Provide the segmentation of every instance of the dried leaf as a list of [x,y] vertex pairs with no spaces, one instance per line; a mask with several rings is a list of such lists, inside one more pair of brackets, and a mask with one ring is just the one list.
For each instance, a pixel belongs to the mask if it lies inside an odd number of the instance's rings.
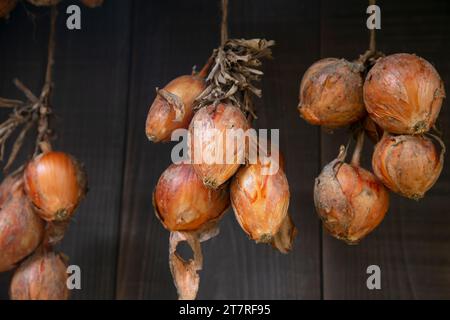
[[30,121],[31,122],[27,122],[25,126],[23,127],[14,144],[11,152],[7,162],[4,168],[4,171],[8,171],[10,167],[13,163],[17,156],[22,146],[27,133],[30,130],[34,123]]
[[282,253],[286,254],[292,250],[293,242],[298,232],[289,213],[284,219],[279,230],[272,240],[272,246],[277,249]]
[[[202,269],[203,259],[200,243],[208,240],[218,235],[219,231],[218,224],[219,218],[206,224],[201,230],[192,232],[171,232],[169,240],[169,262],[170,268],[175,285],[177,289],[179,300],[193,300],[196,298],[199,286],[200,278],[198,272]],[[186,261],[177,254],[176,250],[179,243],[184,241],[187,241],[193,252],[193,259]]]
[[237,106],[248,116],[256,118],[253,108],[252,102],[249,95],[252,94],[261,97],[261,90],[255,87],[252,83],[254,81],[259,81],[264,72],[256,68],[262,65],[260,59],[271,57],[271,51],[270,47],[274,45],[274,41],[269,41],[262,39],[231,39],[226,42],[224,46],[214,50],[213,55],[210,59],[214,61],[209,74],[206,78],[206,88],[197,98],[194,105],[195,110],[208,105],[217,105],[219,102],[227,100]]

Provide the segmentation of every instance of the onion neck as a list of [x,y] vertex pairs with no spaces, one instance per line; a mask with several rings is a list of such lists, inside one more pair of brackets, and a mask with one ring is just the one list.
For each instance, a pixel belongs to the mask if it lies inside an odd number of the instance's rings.
[[364,143],[364,130],[361,130],[361,131],[358,135],[356,144],[355,149],[352,156],[351,164],[354,166],[360,166],[360,159],[362,150]]

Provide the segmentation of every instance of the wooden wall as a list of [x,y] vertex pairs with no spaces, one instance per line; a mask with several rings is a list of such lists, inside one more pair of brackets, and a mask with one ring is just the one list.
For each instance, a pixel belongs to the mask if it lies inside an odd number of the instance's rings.
[[[199,299],[369,299],[450,298],[450,166],[446,165],[438,182],[426,198],[418,202],[407,200],[393,195],[388,215],[379,228],[358,246],[347,246],[324,233],[313,207],[313,183],[322,166],[334,158],[340,144],[347,142],[345,129],[330,134],[308,124],[299,118],[296,108],[299,82],[306,68],[321,57],[355,58],[367,48],[368,34],[365,24],[365,1],[301,0],[230,0],[230,37],[262,37],[276,40],[275,59],[264,64],[265,77],[262,82],[263,98],[257,101],[259,128],[280,128],[280,140],[292,195],[290,210],[300,231],[293,252],[285,256],[264,245],[257,245],[248,240],[230,210],[221,223],[221,235],[204,245],[204,269],[201,273]],[[80,207],[61,248],[82,271],[82,289],[73,293],[73,299],[175,299],[176,295],[168,267],[168,234],[153,214],[151,194],[160,174],[170,163],[171,144],[152,144],[145,138],[144,125],[148,106],[154,98],[155,90],[177,76],[189,73],[193,65],[201,66],[219,42],[219,1],[204,0],[182,1],[105,0],[104,6],[97,9],[82,8],[82,30],[70,32],[65,26],[65,8],[74,1],[64,1],[59,7],[55,73],[54,109],[58,116],[54,124],[60,137],[55,147],[73,154],[85,163],[89,175],[90,192]],[[380,1],[383,28],[378,34],[378,47],[386,53],[411,52],[424,57],[435,65],[446,84],[450,83],[450,2],[443,0],[417,1]],[[0,96],[21,98],[10,80],[17,77],[37,92],[42,84],[45,69],[48,22],[48,12],[19,4],[8,22],[0,21]],[[366,267],[372,264],[380,265],[382,273],[382,290],[369,291],[366,286]],[[446,142],[450,116],[447,100],[440,114],[440,124]],[[0,298],[6,299],[10,273],[0,275]],[[367,144],[364,162],[368,166],[372,147]],[[26,12],[25,7],[35,13],[34,20]],[[0,109],[0,115],[3,119],[7,112]]]

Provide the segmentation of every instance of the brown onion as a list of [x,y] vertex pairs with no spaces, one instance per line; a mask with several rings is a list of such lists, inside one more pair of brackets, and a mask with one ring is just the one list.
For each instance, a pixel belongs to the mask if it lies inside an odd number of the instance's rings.
[[6,18],[8,17],[10,12],[14,9],[17,4],[18,1],[16,0],[0,0],[0,18]]
[[[202,180],[205,185],[216,189],[233,176],[245,160],[245,150],[246,142],[242,139],[227,139],[228,134],[240,130],[244,133],[250,128],[248,121],[240,109],[230,104],[225,104],[221,103],[216,106],[210,105],[199,110],[192,119],[189,129],[190,133],[190,146],[191,160],[196,173]],[[222,151],[222,157],[216,157],[215,151],[221,149]],[[216,129],[218,134],[213,134]]]
[[300,102],[298,107],[300,114],[305,120],[314,125],[319,125],[331,128],[341,127],[352,123],[362,118],[365,114],[365,110],[362,95],[362,89],[363,81],[358,64],[349,62],[344,59],[328,58],[315,62],[306,72],[301,81],[299,98]]
[[24,192],[21,179],[9,177],[4,180],[0,187],[1,191],[0,214],[0,272],[6,271],[13,268],[19,262],[34,251],[43,239],[44,229],[44,221],[39,218],[32,209],[32,206]]
[[71,217],[79,203],[86,193],[87,189],[86,175],[83,168],[77,160],[68,154],[61,152],[50,151],[39,155],[32,160],[26,167],[24,174],[25,189],[29,197],[36,208],[38,213],[44,220],[51,221],[64,221]]
[[385,130],[392,133],[403,134],[418,134],[428,131],[434,124],[440,110],[445,93],[443,83],[434,67],[424,59],[411,54],[400,53],[387,56],[379,60],[368,73],[364,86],[364,99],[368,113],[375,122]]
[[59,0],[29,0],[27,1],[36,6],[52,6],[57,4],[61,1]]
[[432,140],[424,136],[411,136],[407,135],[395,136],[385,135],[381,141],[376,146],[372,160],[372,166],[376,175],[383,183],[389,189],[406,197],[414,199],[420,199],[434,184],[438,178],[442,170],[444,158],[445,147],[440,140],[442,148],[440,155]]
[[103,0],[81,0],[82,4],[90,8],[94,8],[102,5],[103,4]]
[[274,238],[288,214],[288,210],[290,195],[288,182],[283,170],[279,169],[275,174],[269,175],[262,174],[265,166],[259,163],[246,165],[240,169],[232,180],[230,193],[232,206],[237,220],[249,237],[257,242],[272,242]]
[[22,263],[13,276],[10,287],[10,298],[13,300],[68,300],[70,292],[67,286],[67,277],[68,279],[66,258],[59,254],[52,252],[46,252],[39,250]]
[[162,174],[156,186],[153,197],[154,206],[156,214],[166,229],[173,231],[192,231],[197,230],[206,223],[215,219],[221,216],[229,206],[229,193],[228,188],[222,188],[215,190],[207,188],[198,177],[190,164],[172,164]]
[[[383,185],[373,174],[359,166],[359,153],[362,147],[362,143],[358,143],[357,149],[352,160],[352,164],[344,163],[346,151],[342,145],[338,158],[327,164],[324,168],[318,178],[316,178],[314,192],[314,199],[316,210],[322,220],[325,227],[331,235],[348,243],[353,244],[357,243],[381,223],[387,211],[389,204],[389,194]],[[362,141],[363,135],[360,135],[359,141]]]
[[174,130],[181,128],[188,128],[190,122],[194,114],[193,105],[195,100],[205,88],[205,83],[203,78],[198,75],[185,75],[177,78],[168,83],[162,90],[157,90],[157,95],[149,110],[146,122],[146,134],[149,140],[155,142],[166,141],[170,141],[171,135]]

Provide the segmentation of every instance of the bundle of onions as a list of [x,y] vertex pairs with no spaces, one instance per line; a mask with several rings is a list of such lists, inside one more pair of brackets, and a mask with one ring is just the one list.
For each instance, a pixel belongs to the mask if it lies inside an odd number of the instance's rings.
[[16,266],[19,262],[33,252],[42,241],[44,233],[44,221],[39,218],[32,209],[32,206],[23,190],[23,185],[20,177],[7,177],[0,186],[0,272],[9,270]]
[[442,80],[433,66],[424,59],[412,54],[400,53],[390,55],[380,59],[369,72],[364,83],[364,101],[369,115],[380,127],[389,132],[397,134],[418,134],[426,132],[433,126],[439,113],[445,93]]
[[[243,138],[246,131],[250,126],[246,118],[240,109],[230,104],[225,104],[221,103],[216,106],[212,105],[200,109],[195,115],[189,128],[190,136],[190,149],[191,161],[197,174],[206,186],[213,188],[217,188],[222,185],[235,174],[245,159],[245,140]],[[234,136],[238,137],[236,140]]]
[[372,166],[377,177],[391,190],[403,196],[417,200],[423,197],[425,193],[433,186],[442,171],[444,159],[445,147],[442,141],[437,137],[435,137],[441,146],[441,151],[440,155],[432,140],[424,136],[413,136],[405,135],[393,136],[386,134],[376,146],[372,159]]
[[344,59],[327,58],[318,61],[309,67],[302,79],[300,86],[300,92],[299,96],[300,102],[298,107],[300,114],[305,120],[314,125],[319,125],[330,128],[342,127],[355,122],[362,118],[366,113],[364,108],[362,87],[363,83],[360,64],[350,62]]
[[338,157],[327,165],[324,168],[316,180],[314,190],[314,200],[317,212],[322,220],[325,227],[331,235],[350,244],[356,244],[380,224],[386,214],[389,204],[389,194],[383,185],[373,174],[359,166],[361,148],[364,135],[360,133],[351,163],[349,164],[345,163],[346,150],[342,145]]
[[67,286],[67,262],[65,257],[61,254],[56,253],[52,251],[47,251],[41,248],[21,264],[21,265],[15,272],[13,276],[10,288],[10,298],[13,300],[68,300],[70,292]]

